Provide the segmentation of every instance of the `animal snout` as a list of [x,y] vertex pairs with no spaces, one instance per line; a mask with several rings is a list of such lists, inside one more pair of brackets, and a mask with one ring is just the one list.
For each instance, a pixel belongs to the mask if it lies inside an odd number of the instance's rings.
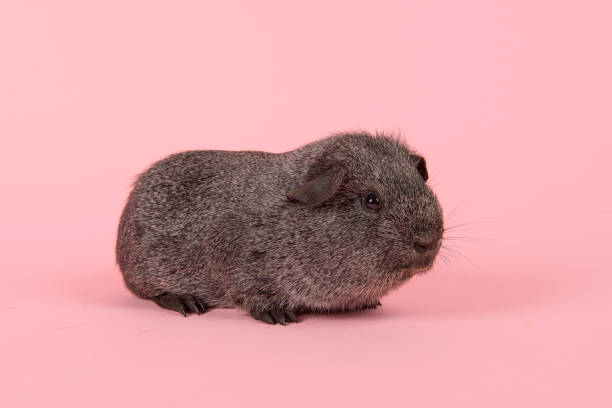
[[413,245],[416,251],[422,254],[428,252],[437,250],[439,247],[441,242],[441,238],[437,235],[433,236],[434,235],[430,236],[422,237],[414,241]]

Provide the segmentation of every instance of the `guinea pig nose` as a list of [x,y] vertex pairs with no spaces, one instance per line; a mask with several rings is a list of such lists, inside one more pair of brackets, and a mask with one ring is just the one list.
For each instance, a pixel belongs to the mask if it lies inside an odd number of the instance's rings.
[[429,238],[419,239],[414,242],[413,245],[415,249],[418,253],[423,253],[436,248],[441,240],[437,237],[432,237],[434,238]]

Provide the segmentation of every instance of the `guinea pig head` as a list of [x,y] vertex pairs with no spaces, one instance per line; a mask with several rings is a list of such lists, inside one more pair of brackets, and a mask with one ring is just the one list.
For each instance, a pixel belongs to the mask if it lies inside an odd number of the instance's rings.
[[347,134],[334,137],[325,151],[310,167],[305,181],[288,192],[287,197],[298,205],[310,223],[323,231],[317,232],[327,240],[321,244],[325,251],[331,251],[351,269],[355,279],[377,285],[395,286],[415,274],[430,269],[440,248],[443,231],[442,209],[435,195],[427,184],[428,174],[424,158],[412,151],[399,139],[387,136],[372,136],[368,134]]

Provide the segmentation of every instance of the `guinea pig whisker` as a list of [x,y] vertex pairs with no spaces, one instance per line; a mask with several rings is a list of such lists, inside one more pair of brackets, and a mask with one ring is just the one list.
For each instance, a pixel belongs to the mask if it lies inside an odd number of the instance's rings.
[[462,211],[466,208],[465,203],[466,202],[463,202],[456,206],[447,214],[445,214],[445,219],[450,221],[454,217],[460,212]]
[[458,224],[448,226],[444,228],[444,232],[453,231],[455,232],[461,230],[468,228],[466,227],[471,227],[475,225],[479,225],[488,222],[486,221],[475,221],[471,222],[466,222]]
[[444,239],[445,240],[465,242],[480,242],[485,241],[483,240],[485,239],[466,236],[445,236]]
[[456,255],[450,252],[448,248],[446,247],[441,247],[439,254],[439,255],[443,255],[449,259],[452,258],[456,258]]
[[452,165],[450,164],[449,164],[437,169],[437,171],[430,176],[430,179],[435,179],[438,177],[446,170]]
[[445,227],[444,229],[445,233],[447,231],[456,230],[456,229],[474,225],[477,223],[475,222],[466,222],[464,223],[456,224]]
[[440,252],[438,255],[438,256],[445,264],[449,265],[450,263],[450,262],[445,253]]
[[446,250],[447,254],[452,254],[455,258],[458,256],[462,258],[466,261],[473,265],[475,267],[479,268],[479,266],[475,264],[475,263],[456,248],[455,247],[451,247],[447,245],[444,245],[440,248],[444,248]]
[[444,243],[442,246],[442,248],[447,249],[449,251],[457,251],[462,248],[452,245],[447,244],[449,243]]
[[476,196],[475,191],[472,191],[464,200],[457,205],[446,215],[445,214],[445,218],[449,221],[454,217],[467,208],[474,200]]
[[445,250],[447,253],[451,253],[457,250],[454,247],[447,244],[443,244],[441,247],[441,250]]

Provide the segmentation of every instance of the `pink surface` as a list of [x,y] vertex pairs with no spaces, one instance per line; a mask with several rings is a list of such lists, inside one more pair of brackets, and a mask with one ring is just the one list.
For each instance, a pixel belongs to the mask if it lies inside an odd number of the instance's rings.
[[[268,406],[409,406],[422,407],[611,406],[612,276],[610,272],[612,85],[612,2],[490,1],[469,0],[461,2],[216,2],[184,2],[112,1],[3,1],[0,6],[0,136],[2,283],[0,287],[1,406]],[[334,131],[354,128],[399,131],[428,158],[431,182],[448,214],[458,206],[448,225],[468,223],[452,235],[478,239],[448,241],[464,254],[409,283],[385,299],[379,310],[343,315],[306,315],[300,324],[275,327],[255,322],[240,311],[226,310],[185,318],[132,296],[123,285],[113,254],[117,221],[134,176],[158,158],[185,149],[228,149],[289,150]]]

